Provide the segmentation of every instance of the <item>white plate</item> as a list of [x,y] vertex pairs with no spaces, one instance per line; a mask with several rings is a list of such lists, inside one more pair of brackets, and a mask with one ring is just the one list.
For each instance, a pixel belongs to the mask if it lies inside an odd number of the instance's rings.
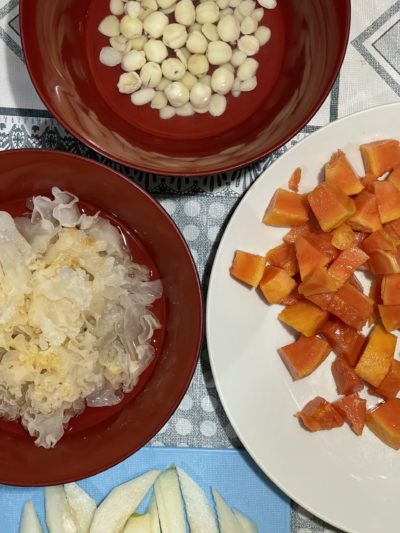
[[234,213],[225,232],[215,259],[209,286],[207,310],[207,336],[212,369],[218,391],[227,415],[243,444],[264,472],[291,498],[322,519],[348,532],[367,533],[399,533],[400,526],[400,453],[384,445],[366,428],[362,437],[356,437],[347,425],[331,431],[312,433],[303,430],[293,415],[308,401],[318,394],[332,401],[337,395],[330,369],[331,354],[325,363],[309,377],[294,383],[276,351],[293,337],[276,319],[281,306],[269,306],[256,293],[231,278],[228,272],[235,249],[242,249],[261,255],[281,242],[281,236],[287,231],[264,226],[261,221],[266,206],[277,187],[287,187],[288,179],[295,168],[301,166],[303,174],[299,192],[305,192],[315,187],[320,169],[338,147],[344,150],[359,173],[363,173],[361,158],[358,152],[358,144],[381,138],[400,138],[400,103],[368,110],[338,121],[312,134],[281,157],[254,183]]

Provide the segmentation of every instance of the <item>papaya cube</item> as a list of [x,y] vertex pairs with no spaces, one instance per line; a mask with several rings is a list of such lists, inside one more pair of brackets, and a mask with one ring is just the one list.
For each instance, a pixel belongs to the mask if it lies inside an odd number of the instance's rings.
[[300,295],[297,290],[297,286],[288,296],[282,298],[280,302],[279,303],[286,306],[289,305],[293,305],[299,301],[300,300],[304,299],[303,295]]
[[326,268],[315,268],[308,276],[306,276],[298,288],[299,293],[307,296],[324,293],[333,293],[338,289],[340,285],[329,273]]
[[270,304],[279,303],[282,299],[290,294],[296,285],[295,281],[285,270],[272,266],[266,266],[264,273],[259,285],[261,291],[266,299]]
[[390,235],[383,229],[372,233],[362,241],[360,247],[368,254],[381,250],[394,252],[396,248],[396,244]]
[[322,309],[322,310],[327,311],[332,300],[334,295],[333,293],[322,293],[320,294],[309,295],[308,294],[307,299]]
[[296,414],[296,415],[301,421],[304,427],[310,431],[327,430],[342,426],[344,422],[343,418],[337,410],[328,402],[323,398],[318,396],[306,404],[301,411]]
[[372,313],[373,307],[373,303],[370,299],[349,283],[347,283],[337,291],[333,296],[328,307],[328,311],[340,319],[348,325],[358,330],[363,327]]
[[388,179],[396,188],[400,190],[400,164],[394,166],[388,177]]
[[325,341],[316,336],[308,337],[301,336],[297,341],[279,349],[279,353],[284,363],[292,376],[293,380],[297,380],[305,377],[311,374],[326,358],[331,350],[329,344]]
[[352,199],[347,196],[344,192],[324,181],[316,187],[313,191],[308,194],[308,201],[315,216],[322,230],[328,232],[346,222],[356,211],[356,207]]
[[335,318],[333,317],[326,321],[323,325],[319,332],[327,341],[336,355],[344,357],[351,367],[355,367],[365,342],[365,337],[356,330]]
[[395,187],[390,181],[377,181],[374,186],[374,190],[376,198],[380,219],[382,224],[388,223],[399,218],[400,218],[400,190]]
[[339,250],[344,250],[356,245],[356,235],[352,228],[347,224],[345,223],[336,228],[333,230],[332,235],[331,242],[333,246]]
[[393,274],[400,273],[400,265],[398,261],[397,254],[392,252],[381,250],[377,250],[369,255],[368,267],[372,273],[385,275],[386,274]]
[[325,181],[335,186],[349,196],[357,194],[363,189],[363,185],[352,167],[343,151],[339,150],[332,155],[330,161],[325,166]]
[[396,245],[400,245],[400,220],[396,220],[389,223],[385,224],[385,228],[384,226],[385,231],[390,237]]
[[400,274],[389,274],[382,277],[381,294],[382,301],[384,305],[400,305]]
[[365,426],[366,414],[366,400],[359,397],[357,393],[355,393],[344,397],[332,403],[332,405],[339,413],[349,425],[356,435],[361,435]]
[[373,310],[368,322],[368,325],[380,323],[378,305],[382,303],[381,297],[381,293],[382,275],[375,275],[372,280],[369,293],[369,297],[373,300],[374,304],[373,306]]
[[367,262],[369,258],[367,254],[357,247],[353,247],[342,251],[337,258],[331,265],[328,270],[329,274],[340,283],[344,284],[360,266]]
[[373,188],[374,184],[377,180],[377,177],[370,173],[366,173],[364,177],[361,180],[362,183],[365,190],[369,192],[373,192]]
[[339,252],[332,244],[332,235],[329,233],[325,233],[320,231],[312,233],[306,237],[311,244],[329,257],[330,261],[333,261],[338,256]]
[[294,276],[299,270],[297,262],[295,249],[293,245],[284,242],[276,247],[275,247],[268,251],[266,255],[266,259],[267,263],[280,268],[284,269],[290,276]]
[[333,377],[335,381],[338,394],[343,395],[348,395],[359,391],[363,389],[364,385],[362,381],[344,357],[338,357],[332,364],[331,368]]
[[315,269],[319,267],[322,267],[328,264],[330,260],[328,256],[322,252],[312,244],[304,237],[300,237],[296,240],[295,247],[296,256],[301,278],[302,280]]
[[297,193],[279,188],[273,196],[266,210],[262,220],[264,224],[273,226],[284,227],[289,227],[301,225],[308,221],[309,215],[307,204],[304,196]]
[[298,192],[299,185],[301,180],[301,175],[302,173],[301,168],[297,167],[294,171],[291,176],[289,180],[288,187],[291,191]]
[[381,325],[376,325],[369,337],[367,343],[355,368],[357,375],[367,382],[377,388],[389,372],[392,364],[397,339],[393,334],[386,332]]
[[358,291],[363,292],[363,287],[361,283],[355,274],[351,274],[353,275],[350,277],[348,282],[358,290]]
[[368,388],[370,393],[381,397],[385,399],[390,399],[396,397],[400,389],[400,362],[393,359],[391,369],[382,382],[377,388],[373,387]]
[[367,427],[382,441],[389,446],[395,449],[400,449],[400,399],[394,398],[377,405],[374,409],[367,411],[366,420]]
[[380,218],[375,195],[367,191],[363,191],[353,199],[356,207],[355,213],[349,218],[347,222],[353,229],[370,233],[378,230],[382,228],[382,226]]
[[257,287],[263,275],[265,267],[265,257],[253,254],[240,250],[236,250],[234,256],[233,262],[230,268],[230,274],[237,279],[253,287]]
[[379,305],[378,307],[381,320],[383,325],[388,332],[392,331],[400,328],[400,305]]
[[374,141],[366,144],[362,144],[360,147],[361,154],[366,172],[371,174],[377,178],[381,176],[386,172],[392,170],[396,165],[400,164],[400,146],[398,141],[393,139],[385,140]]
[[299,226],[294,227],[283,237],[283,241],[290,244],[294,244],[299,236],[305,237],[317,230],[311,222],[307,222]]
[[298,302],[290,306],[285,307],[278,316],[281,321],[307,337],[313,336],[321,327],[323,323],[328,317],[328,313],[309,302],[305,301],[298,301]]

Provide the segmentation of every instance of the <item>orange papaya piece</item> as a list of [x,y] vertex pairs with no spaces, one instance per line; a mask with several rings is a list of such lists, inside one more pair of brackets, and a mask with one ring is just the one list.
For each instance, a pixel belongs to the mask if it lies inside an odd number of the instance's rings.
[[355,246],[360,246],[360,245],[365,239],[368,235],[368,233],[361,231],[355,231]]
[[294,305],[296,303],[300,300],[304,299],[303,295],[300,295],[297,290],[296,288],[293,292],[288,295],[282,298],[280,302],[279,303],[286,306],[290,305]]
[[296,253],[294,246],[284,242],[283,243],[273,248],[267,252],[266,257],[266,262],[274,266],[284,269],[290,276],[293,276],[299,271],[297,262]]
[[369,255],[368,267],[372,273],[385,275],[386,274],[393,274],[400,273],[400,265],[398,260],[397,253],[395,253],[383,250],[377,250]]
[[315,227],[311,222],[307,222],[299,226],[294,227],[283,237],[283,241],[290,244],[294,244],[299,236],[306,237],[317,229]]
[[301,172],[302,174],[301,168],[297,167],[294,171],[291,176],[289,180],[288,187],[291,191],[298,192],[299,185],[301,180]]
[[312,244],[319,250],[325,254],[329,257],[330,261],[333,261],[338,256],[339,252],[332,243],[332,237],[330,233],[325,233],[318,231],[307,236],[307,240]]
[[296,241],[295,245],[295,249],[297,261],[300,273],[301,279],[303,279],[309,274],[317,267],[322,267],[328,264],[330,260],[328,256],[322,252],[312,244],[304,237],[299,237]]
[[363,293],[363,287],[359,280],[358,279],[354,273],[349,279],[349,281],[348,282],[359,291]]
[[400,190],[395,187],[391,182],[386,180],[387,181],[377,181],[374,186],[374,191],[380,218],[382,224],[385,224],[400,218]]
[[325,311],[327,311],[332,300],[334,295],[333,293],[322,293],[320,294],[309,295],[308,294],[307,299],[316,305],[320,308]]
[[365,253],[370,254],[376,251],[382,250],[387,251],[394,252],[396,248],[396,244],[393,240],[391,236],[383,229],[372,233],[367,236],[362,242],[360,246]]
[[340,283],[343,284],[350,278],[355,271],[368,261],[368,255],[359,248],[353,247],[342,251],[334,262],[330,266],[328,270],[329,274]]
[[237,279],[253,287],[257,287],[263,275],[265,267],[265,257],[253,254],[240,250],[236,250],[232,264],[230,268],[230,274]]
[[383,305],[400,305],[400,274],[390,274],[382,277],[381,292],[381,297]]
[[400,164],[394,166],[387,179],[398,189],[400,190]]
[[377,179],[374,175],[370,173],[366,173],[364,177],[360,179],[365,190],[369,192],[373,192],[373,188],[374,184],[377,180]]
[[393,169],[396,165],[400,164],[400,146],[398,141],[393,139],[389,139],[387,140],[383,140],[375,141],[365,144],[360,145],[361,154],[366,172],[371,174],[377,178],[381,176],[385,173]]
[[315,216],[322,230],[328,232],[346,222],[356,211],[356,207],[352,199],[339,189],[324,181],[308,194],[308,201]]
[[330,161],[325,164],[325,178],[326,182],[336,187],[342,191],[348,196],[357,194],[363,189],[363,185],[352,167],[343,151],[339,150],[332,155]]
[[378,305],[379,313],[382,323],[386,330],[389,332],[400,328],[400,305]]
[[382,275],[376,275],[372,280],[369,292],[369,296],[374,303],[373,306],[373,310],[368,322],[368,325],[374,324],[378,323],[380,319],[378,305],[382,303],[381,296]]
[[369,233],[382,229],[382,226],[380,218],[375,195],[367,191],[363,191],[353,199],[356,207],[355,213],[349,218],[347,222],[353,229]]
[[295,280],[284,270],[280,268],[272,266],[266,266],[263,276],[259,284],[260,289],[269,304],[278,303],[290,294],[296,286]]
[[362,433],[365,425],[366,417],[366,400],[359,397],[357,393],[355,393],[344,397],[332,403],[332,405],[339,413],[349,425],[356,435],[360,436]]
[[397,338],[392,334],[385,331],[383,327],[378,324],[374,328],[369,336],[367,343],[355,368],[357,375],[372,386],[378,387],[389,372],[393,361]]
[[395,398],[400,390],[400,362],[393,359],[391,367],[389,372],[379,386],[380,387],[369,387],[369,391],[370,393],[381,397],[387,399]]
[[331,242],[332,245],[339,250],[345,250],[352,247],[356,245],[356,235],[352,228],[347,224],[345,223],[340,226],[332,231],[332,235]]
[[351,367],[355,367],[365,342],[365,337],[356,330],[334,317],[330,317],[323,325],[319,332],[327,341],[336,355],[344,357]]
[[335,381],[338,394],[343,395],[348,395],[362,390],[364,386],[362,381],[344,357],[337,357],[335,361],[332,364],[331,368],[333,377]]
[[333,296],[328,307],[328,311],[340,319],[348,325],[358,330],[359,330],[364,326],[371,314],[373,309],[373,303],[371,300],[352,285],[346,282]]
[[367,427],[382,441],[389,446],[395,449],[400,449],[400,399],[394,398],[379,404],[371,410],[367,411],[366,422]]
[[281,227],[289,227],[301,225],[308,221],[309,217],[309,212],[306,200],[304,196],[297,193],[279,188],[275,193],[265,211],[262,222],[267,225]]
[[323,398],[318,396],[306,404],[301,411],[296,414],[296,415],[300,420],[305,428],[312,432],[322,430],[327,430],[342,426],[344,422],[343,418],[337,410],[328,402]]
[[299,293],[307,296],[324,293],[333,293],[340,287],[340,283],[335,280],[329,273],[327,269],[323,267],[318,267],[311,272],[308,276],[306,276],[299,286],[298,289]]
[[279,353],[284,363],[292,376],[293,380],[297,380],[305,377],[311,374],[327,357],[331,350],[329,344],[325,341],[316,336],[308,337],[301,336],[299,339],[292,343],[279,349]]
[[310,337],[316,334],[316,333],[321,327],[324,322],[328,317],[328,313],[309,302],[305,301],[298,301],[298,302],[283,309],[278,316],[279,320],[291,327],[306,337]]

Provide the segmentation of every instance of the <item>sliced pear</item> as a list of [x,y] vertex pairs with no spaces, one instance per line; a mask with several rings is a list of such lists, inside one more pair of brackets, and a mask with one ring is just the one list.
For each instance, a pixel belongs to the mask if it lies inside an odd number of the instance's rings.
[[46,521],[50,533],[80,533],[75,522],[70,508],[68,502],[65,491],[63,486],[52,486],[50,487],[45,487],[45,497]]
[[184,511],[184,507],[176,469],[173,467],[166,470],[160,475],[155,483],[154,488],[159,516],[162,533],[186,533],[186,523]]
[[156,499],[154,494],[153,492],[147,511],[150,515],[151,523],[151,533],[161,533],[158,510],[157,505]]
[[243,533],[258,533],[258,529],[255,523],[247,516],[239,511],[235,509],[232,509],[234,514],[240,525]]
[[120,533],[131,514],[135,512],[137,508],[159,475],[159,471],[151,470],[144,474],[113,489],[98,507],[94,515],[90,529],[90,533]]
[[222,497],[215,488],[212,488],[212,493],[214,498],[219,525],[220,533],[243,533],[242,529],[236,517],[231,509],[227,504]]
[[124,528],[123,533],[151,533],[151,518],[149,513],[142,514],[144,515],[136,514],[132,515],[129,519]]
[[190,528],[191,533],[218,533],[218,527],[211,507],[204,491],[186,472],[179,468],[177,468],[178,475],[186,508],[186,513]]
[[24,506],[22,513],[19,533],[44,533],[40,523],[37,515],[35,509],[34,505],[32,501],[27,501]]
[[75,483],[64,484],[64,489],[71,512],[78,529],[79,533],[89,533],[90,527],[96,508],[96,503],[80,486]]

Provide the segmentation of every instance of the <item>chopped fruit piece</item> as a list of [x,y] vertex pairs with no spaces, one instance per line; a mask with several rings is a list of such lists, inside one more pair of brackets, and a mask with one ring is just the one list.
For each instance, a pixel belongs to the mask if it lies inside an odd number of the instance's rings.
[[341,252],[338,257],[329,268],[328,273],[335,279],[342,284],[346,282],[358,268],[368,261],[368,255],[359,248],[355,247],[356,248],[350,248]]
[[296,241],[295,246],[296,255],[301,277],[302,280],[316,268],[326,266],[329,262],[329,257],[314,246],[307,239],[303,237],[299,237]]
[[232,265],[230,268],[230,274],[239,280],[253,287],[257,287],[263,275],[265,267],[265,257],[238,250],[235,253]]
[[350,277],[348,282],[359,291],[363,293],[363,286],[355,275],[356,274],[354,274]]
[[330,261],[333,261],[338,256],[339,252],[332,243],[332,237],[330,233],[325,233],[320,231],[312,233],[306,237],[309,242],[315,247],[329,257]]
[[397,219],[400,218],[400,191],[389,181],[379,181],[375,183],[374,188],[380,219],[382,224],[388,223]]
[[383,229],[372,233],[367,237],[363,241],[360,246],[364,251],[368,254],[372,253],[376,251],[382,250],[394,252],[396,248],[396,244],[388,233]]
[[373,186],[375,182],[377,179],[374,175],[370,173],[366,173],[366,174],[361,180],[363,186],[365,190],[369,192],[373,192]]
[[345,223],[333,230],[331,242],[333,246],[339,250],[345,250],[354,246],[356,246],[356,234],[349,225]]
[[360,146],[361,153],[365,169],[366,172],[371,174],[377,178],[381,176],[386,172],[391,170],[398,164],[400,164],[400,150],[399,141],[391,139],[389,140],[384,140],[374,141]]
[[285,269],[290,276],[294,275],[299,271],[296,256],[296,252],[294,246],[285,242],[282,243],[282,244],[268,251],[266,255],[266,259],[267,263],[280,268]]
[[340,190],[324,181],[308,194],[308,201],[315,216],[323,231],[328,232],[346,222],[356,211],[356,207],[352,199]]
[[376,275],[373,279],[370,287],[369,296],[372,300],[374,302],[373,306],[373,310],[368,322],[368,325],[375,324],[379,323],[379,314],[378,305],[382,303],[381,298],[381,292],[382,276]]
[[329,344],[325,341],[316,336],[308,337],[301,336],[298,340],[293,343],[283,347],[279,351],[281,357],[294,380],[297,380],[309,375],[325,360],[331,350]]
[[370,233],[382,229],[382,225],[380,219],[375,195],[365,191],[363,191],[354,198],[356,209],[355,213],[349,218],[347,222],[353,229]]
[[358,246],[363,242],[368,235],[368,233],[360,231],[356,232],[355,233],[355,245]]
[[396,360],[392,361],[391,369],[382,382],[377,388],[373,387],[369,387],[369,392],[375,395],[380,396],[385,399],[390,399],[396,397],[400,389],[400,362]]
[[373,309],[373,302],[366,296],[355,288],[352,284],[347,283],[337,291],[333,296],[328,307],[328,311],[335,315],[348,325],[358,330],[364,326],[371,314]]
[[304,278],[303,282],[299,285],[298,289],[299,293],[304,295],[307,297],[311,295],[319,294],[324,293],[333,293],[340,287],[340,283],[337,282],[329,273],[326,268],[315,268],[309,275]]
[[383,380],[389,372],[392,364],[397,339],[393,334],[386,332],[382,326],[376,325],[370,335],[367,343],[355,368],[357,375],[367,382],[375,387],[379,387]]
[[387,331],[392,331],[400,328],[400,305],[379,305],[378,308],[382,323]]
[[368,428],[381,440],[386,444],[396,450],[400,448],[400,399],[396,398],[392,399],[380,404],[372,410],[367,411],[366,422]]
[[264,296],[269,303],[279,303],[282,299],[290,294],[296,285],[295,281],[285,270],[272,266],[266,266],[263,276],[260,282],[259,286]]
[[388,177],[388,180],[398,189],[400,189],[400,164],[394,166]]
[[362,390],[364,386],[362,381],[355,372],[344,357],[338,357],[332,364],[332,373],[335,381],[338,394],[343,395],[348,395]]
[[293,305],[298,302],[298,301],[303,299],[303,296],[298,293],[297,289],[295,289],[292,293],[282,299],[279,303],[286,306],[289,305]]
[[328,317],[328,313],[309,302],[305,301],[300,301],[292,305],[285,307],[278,316],[280,320],[300,333],[307,337],[313,336],[321,327],[324,322]]
[[299,236],[301,236],[305,237],[312,233],[316,231],[316,229],[311,222],[308,222],[304,224],[299,226],[294,227],[283,237],[283,241],[288,243],[290,244],[294,244]]
[[294,192],[281,189],[277,189],[266,210],[262,220],[264,224],[273,226],[284,227],[289,227],[301,225],[308,221],[309,217],[308,209],[306,200],[304,196]]
[[333,317],[324,323],[319,333],[323,335],[330,345],[335,354],[339,356],[343,356],[347,361],[351,367],[355,367],[365,342],[365,337],[356,330]]
[[368,266],[372,273],[377,274],[393,274],[400,273],[400,267],[397,256],[396,254],[387,251],[381,250],[377,250],[369,255]]
[[301,168],[296,168],[291,177],[288,185],[289,189],[297,193],[298,192],[299,184],[301,180]]
[[332,406],[338,411],[354,432],[358,436],[362,434],[365,425],[366,415],[366,400],[359,397],[357,393],[354,393],[338,400],[332,403]]
[[347,195],[351,195],[358,194],[363,189],[363,185],[344,154],[340,149],[331,156],[330,161],[325,166],[325,176],[326,182],[335,186]]
[[400,305],[400,274],[389,274],[382,277],[381,291],[382,303],[385,305]]
[[395,244],[397,247],[400,243],[400,220],[395,220],[385,225],[384,229],[387,234],[388,234]]
[[327,430],[342,426],[345,421],[338,411],[335,410],[333,406],[322,397],[316,397],[305,405],[301,411],[296,414],[303,424],[305,428],[311,431]]
[[333,298],[333,293],[320,293],[322,294],[309,295],[308,294],[307,299],[312,302],[323,310],[327,311],[331,302]]

